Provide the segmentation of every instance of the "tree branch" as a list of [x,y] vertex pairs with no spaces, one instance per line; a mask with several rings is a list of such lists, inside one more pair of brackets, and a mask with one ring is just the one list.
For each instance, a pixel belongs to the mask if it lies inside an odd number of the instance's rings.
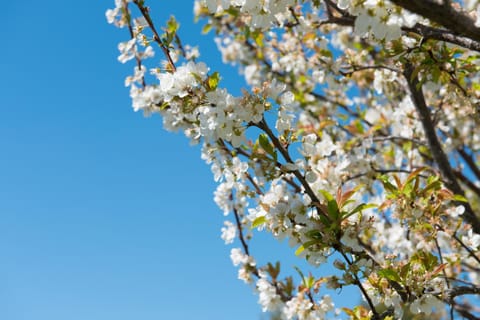
[[448,30],[444,30],[423,25],[423,24],[418,23],[410,28],[406,27],[402,27],[402,31],[416,33],[420,35],[425,39],[432,39],[452,43],[471,50],[480,51],[480,42],[464,37],[454,34]]
[[439,4],[438,1],[428,0],[390,0],[395,4],[414,13],[418,14],[436,23],[441,25],[447,29],[452,31],[458,35],[467,37],[478,42],[480,41],[480,28],[476,27],[473,19],[463,12],[457,11],[450,5]]
[[460,170],[456,170],[454,171],[456,176],[460,181],[462,183],[467,187],[479,197],[480,197],[480,188],[463,174]]
[[[418,34],[426,40],[431,39],[448,42],[471,50],[480,51],[480,42],[457,34],[449,30],[445,30],[424,25],[420,23],[416,23],[413,27],[401,27],[401,30],[405,32],[412,32]],[[348,15],[337,17],[332,16],[327,20],[320,24],[327,24],[331,23],[344,26],[349,26],[353,27],[355,22],[356,17]]]

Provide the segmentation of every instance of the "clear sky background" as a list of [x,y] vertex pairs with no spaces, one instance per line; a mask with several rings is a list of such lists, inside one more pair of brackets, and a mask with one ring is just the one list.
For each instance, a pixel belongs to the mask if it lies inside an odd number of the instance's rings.
[[[119,30],[106,23],[104,10],[114,6],[113,1],[4,1],[0,15],[0,71],[0,320],[127,320],[179,319],[219,320],[262,319],[261,312],[251,288],[237,280],[237,271],[229,259],[230,246],[225,246],[220,238],[223,215],[213,202],[212,196],[215,186],[210,170],[200,158],[199,149],[191,147],[182,135],[163,132],[160,117],[144,118],[141,113],[133,112],[124,79],[133,70],[133,64],[122,65],[117,60],[117,43],[128,39],[127,29]],[[192,1],[151,1],[153,18],[164,23],[172,12],[181,23],[180,35],[184,42],[200,46],[202,60],[225,76],[221,84],[237,92],[245,84],[232,67],[224,67],[211,37],[201,37],[201,25],[193,24]],[[275,246],[263,240],[251,249],[260,255],[274,259],[286,246]],[[291,252],[279,255],[290,265],[302,265]],[[345,299],[359,299],[355,294]]]

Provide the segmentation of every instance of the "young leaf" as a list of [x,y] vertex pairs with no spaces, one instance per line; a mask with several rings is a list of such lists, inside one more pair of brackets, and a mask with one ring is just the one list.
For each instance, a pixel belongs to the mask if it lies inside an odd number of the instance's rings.
[[369,208],[374,208],[378,206],[374,204],[368,204],[362,203],[356,207],[351,211],[346,214],[343,218],[344,219],[345,219],[357,213]]
[[259,139],[260,146],[270,155],[273,157],[274,157],[275,152],[273,147],[270,142],[267,135],[265,134],[260,134]]
[[468,202],[468,201],[464,196],[457,194],[455,194],[452,199],[452,200],[462,202]]
[[407,184],[409,183],[415,178],[422,172],[428,168],[426,167],[421,167],[417,169],[416,169],[410,173],[405,182],[405,184]]
[[260,216],[256,218],[255,218],[253,222],[252,223],[251,227],[252,229],[262,225],[266,222],[266,217],[264,216]]
[[215,90],[218,86],[218,84],[220,80],[220,76],[218,72],[214,72],[213,74],[208,77],[208,87],[210,91],[211,91]]
[[327,209],[329,216],[337,220],[339,216],[339,210],[337,202],[335,200],[331,194],[325,190],[319,190],[319,191],[324,197],[327,201]]
[[400,277],[396,271],[390,268],[385,268],[387,269],[382,269],[377,272],[379,276],[380,276],[389,280],[397,282],[401,282],[401,278]]

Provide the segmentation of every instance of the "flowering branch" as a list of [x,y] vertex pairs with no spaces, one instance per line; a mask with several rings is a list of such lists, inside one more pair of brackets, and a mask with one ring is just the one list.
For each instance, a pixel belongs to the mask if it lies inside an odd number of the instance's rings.
[[[430,116],[430,112],[427,106],[422,92],[421,91],[421,85],[417,77],[413,72],[415,67],[409,63],[405,67],[404,73],[408,84],[411,96],[423,127],[430,151],[442,174],[445,180],[445,185],[456,194],[464,196],[464,192],[457,181],[453,170],[447,157],[437,137],[433,123]],[[478,234],[480,234],[480,221],[473,211],[473,210],[468,202],[464,204],[466,211],[465,219],[471,224],[474,231]]]
[[[274,145],[280,152],[286,161],[291,164],[295,164],[294,163],[290,156],[288,152],[283,146],[276,136],[274,134],[264,119],[256,125],[261,129],[267,134],[272,141]],[[314,204],[320,204],[320,201],[307,182],[304,177],[298,170],[294,170],[293,173],[298,180],[299,180],[305,191],[309,196]],[[326,212],[325,213],[322,207],[316,206],[319,213],[327,219],[327,221],[331,222],[330,218]]]
[[145,6],[144,5],[144,1],[142,0],[133,0],[133,3],[135,3],[139,9],[143,16],[147,22],[154,36],[153,38],[154,40],[160,47],[168,61],[170,66],[174,72],[176,69],[176,67],[170,54],[169,48],[166,47],[158,33],[151,18],[149,13],[149,9]]

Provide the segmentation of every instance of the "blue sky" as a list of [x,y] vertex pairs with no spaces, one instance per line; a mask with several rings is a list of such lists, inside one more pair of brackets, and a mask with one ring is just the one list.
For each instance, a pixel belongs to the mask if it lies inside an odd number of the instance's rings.
[[[182,135],[163,132],[160,117],[145,118],[131,109],[127,89],[123,86],[124,78],[133,68],[133,64],[121,65],[117,60],[117,42],[127,40],[127,30],[119,30],[106,23],[104,11],[113,6],[113,1],[78,1],[74,3],[51,1],[7,1],[0,12],[2,48],[0,52],[1,87],[0,151],[0,319],[4,320],[197,319],[203,320],[238,319],[261,319],[261,313],[251,289],[236,279],[237,271],[231,264],[229,256],[230,247],[224,245],[219,236],[224,217],[212,201],[215,186],[209,168],[202,162],[198,148],[192,148]],[[166,21],[172,12],[181,23],[180,35],[185,43],[200,45],[202,57],[212,68],[228,74],[221,83],[237,92],[244,82],[230,68],[221,66],[220,56],[209,36],[201,38],[201,25],[193,25],[192,4],[188,1],[163,1],[151,11],[157,21]],[[252,248],[261,254],[281,251],[285,246],[274,246],[267,240]]]

